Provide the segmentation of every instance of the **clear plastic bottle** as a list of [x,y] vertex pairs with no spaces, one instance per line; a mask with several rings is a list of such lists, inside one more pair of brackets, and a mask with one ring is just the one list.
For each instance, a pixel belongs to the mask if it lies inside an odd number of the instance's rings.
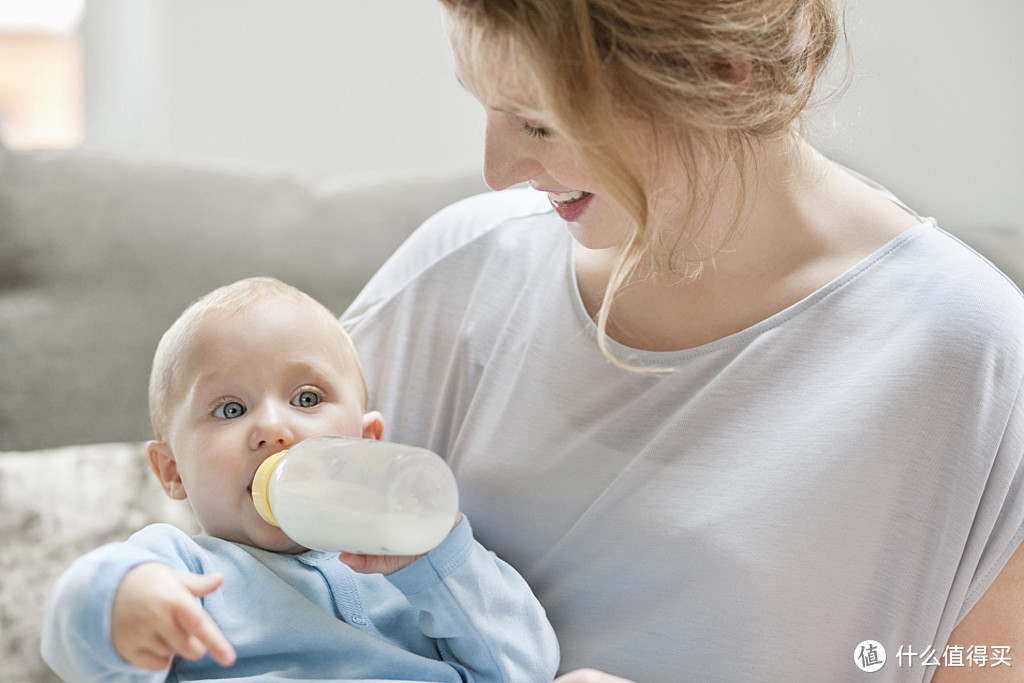
[[394,443],[356,438],[314,436],[266,459],[257,471],[252,488],[253,503],[263,519],[279,527],[296,543],[311,549],[380,555],[416,555],[428,552],[448,535],[458,515],[458,494],[454,475],[444,460],[430,450]]

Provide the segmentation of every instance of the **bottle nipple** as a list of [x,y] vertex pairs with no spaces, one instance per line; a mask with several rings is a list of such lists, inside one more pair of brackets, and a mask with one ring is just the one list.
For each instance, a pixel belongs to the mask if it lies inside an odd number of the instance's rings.
[[280,526],[275,518],[270,506],[269,491],[270,477],[281,458],[287,453],[287,448],[268,457],[257,469],[252,485],[252,494],[253,503],[260,517],[273,526]]

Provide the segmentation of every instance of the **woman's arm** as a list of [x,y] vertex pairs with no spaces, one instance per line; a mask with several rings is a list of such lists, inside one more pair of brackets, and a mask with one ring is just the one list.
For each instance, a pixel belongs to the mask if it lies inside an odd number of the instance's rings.
[[1011,666],[985,667],[938,667],[932,679],[933,683],[980,681],[1007,682],[1024,680],[1024,543],[1015,552],[991,585],[951,634],[948,644],[960,646],[965,649],[972,646],[1008,646],[1011,659],[1016,652],[1020,661],[1011,661]]

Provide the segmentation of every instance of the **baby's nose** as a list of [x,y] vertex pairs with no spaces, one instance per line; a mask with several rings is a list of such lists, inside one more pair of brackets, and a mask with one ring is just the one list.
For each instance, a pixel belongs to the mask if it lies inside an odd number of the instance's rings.
[[250,441],[251,449],[258,450],[271,446],[281,449],[289,448],[294,442],[295,438],[294,431],[282,411],[272,407],[264,407],[255,421]]

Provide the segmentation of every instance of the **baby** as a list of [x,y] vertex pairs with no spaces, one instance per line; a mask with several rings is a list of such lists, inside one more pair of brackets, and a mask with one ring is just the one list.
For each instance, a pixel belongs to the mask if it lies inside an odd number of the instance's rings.
[[150,380],[150,408],[156,440],[147,443],[148,461],[169,497],[188,500],[205,535],[192,537],[168,524],[150,525],[123,542],[106,545],[79,558],[58,580],[47,609],[41,650],[47,663],[66,680],[141,680],[276,677],[297,679],[455,681],[550,681],[558,664],[558,645],[543,610],[521,576],[474,541],[468,521],[462,517],[445,540],[428,554],[416,557],[357,556],[305,549],[259,517],[250,498],[255,471],[268,456],[311,436],[330,435],[380,439],[384,430],[381,414],[367,410],[367,390],[353,345],[335,316],[308,295],[271,278],[250,278],[216,290],[192,304],[159,340]]

